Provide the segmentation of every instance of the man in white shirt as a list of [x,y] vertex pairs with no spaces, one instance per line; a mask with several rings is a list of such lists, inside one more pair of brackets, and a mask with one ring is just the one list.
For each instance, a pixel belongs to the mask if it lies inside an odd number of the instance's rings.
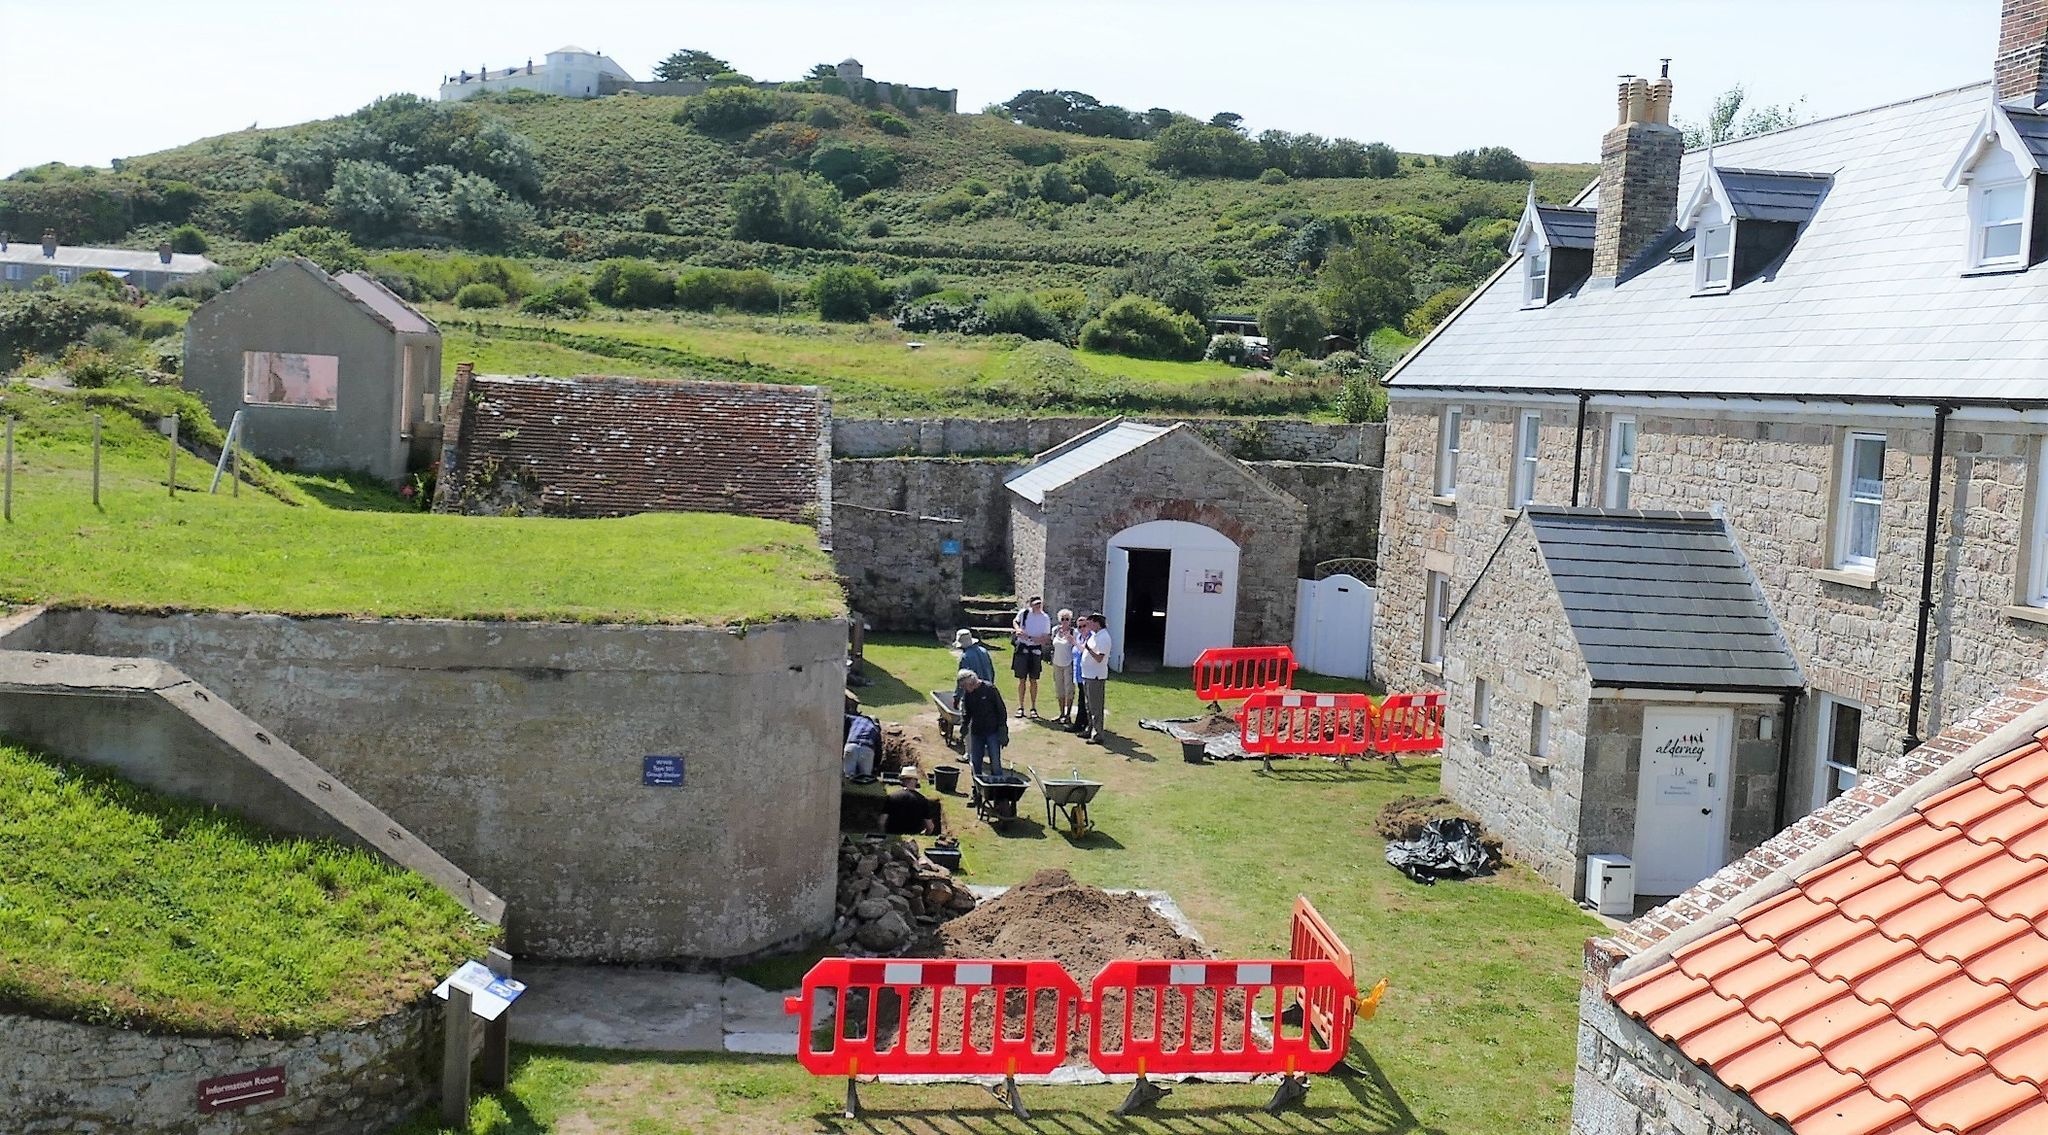
[[1106,628],[1107,623],[1105,614],[1095,612],[1088,615],[1085,626],[1090,632],[1084,640],[1077,640],[1077,647],[1082,653],[1081,676],[1084,683],[1090,731],[1083,736],[1086,741],[1101,743],[1107,724],[1105,693],[1112,639]]
[[1033,595],[1013,619],[1013,673],[1017,680],[1017,697],[1016,716],[1023,718],[1028,710],[1030,718],[1036,719],[1040,716],[1036,704],[1044,659],[1050,645],[1053,631],[1051,616],[1045,611],[1042,596]]

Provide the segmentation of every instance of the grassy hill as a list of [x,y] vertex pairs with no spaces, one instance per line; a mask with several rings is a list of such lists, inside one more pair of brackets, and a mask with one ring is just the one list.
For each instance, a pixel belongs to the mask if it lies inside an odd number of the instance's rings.
[[[187,609],[342,615],[708,624],[828,617],[843,612],[843,598],[813,531],[794,525],[740,516],[664,513],[605,520],[448,516],[423,513],[390,493],[341,478],[281,475],[257,465],[251,475],[272,491],[206,492],[213,467],[193,453],[180,457],[176,499],[166,489],[169,443],[144,421],[181,411],[186,444],[217,446],[222,439],[196,400],[162,388],[69,394],[0,386],[0,416],[17,418],[13,522],[0,529],[0,603],[45,603],[144,610]],[[104,420],[103,503],[96,509],[90,496],[90,416],[97,410]]]
[[339,844],[275,836],[206,808],[154,795],[105,774],[0,741],[0,859],[10,866],[0,877],[0,1005],[95,1023],[210,1033],[295,1033],[371,1020],[425,996],[440,976],[492,943],[496,933],[420,876]]

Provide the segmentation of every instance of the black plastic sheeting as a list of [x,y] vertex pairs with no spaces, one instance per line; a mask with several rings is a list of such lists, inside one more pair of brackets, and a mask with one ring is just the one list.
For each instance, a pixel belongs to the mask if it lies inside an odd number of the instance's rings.
[[1386,861],[1415,881],[1429,885],[1443,878],[1461,879],[1491,873],[1498,863],[1481,842],[1479,827],[1471,821],[1453,816],[1428,820],[1417,839],[1389,842],[1386,852]]

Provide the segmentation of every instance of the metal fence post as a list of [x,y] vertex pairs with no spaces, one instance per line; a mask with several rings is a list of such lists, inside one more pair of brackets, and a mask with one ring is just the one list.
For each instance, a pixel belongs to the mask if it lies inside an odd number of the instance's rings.
[[175,413],[170,416],[169,439],[170,439],[169,456],[168,493],[171,498],[175,500],[176,484],[176,466],[179,447],[178,438],[179,416]]
[[472,1033],[473,1016],[471,993],[450,983],[445,1010],[444,1050],[439,1118],[443,1126],[460,1129],[466,1126],[470,1093]]
[[97,508],[100,504],[101,454],[101,432],[102,422],[101,415],[95,413],[93,417],[92,440],[92,503]]

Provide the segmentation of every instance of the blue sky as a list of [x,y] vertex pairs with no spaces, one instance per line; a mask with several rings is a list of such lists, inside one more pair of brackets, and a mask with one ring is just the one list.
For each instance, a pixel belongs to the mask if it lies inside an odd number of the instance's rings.
[[1716,92],[1740,81],[1761,102],[1804,100],[1808,117],[1832,115],[1988,78],[1998,22],[1998,0],[1274,0],[1261,3],[1147,0],[1009,2],[789,0],[575,4],[496,0],[488,4],[208,0],[0,0],[9,52],[0,73],[0,173],[51,160],[93,165],[256,124],[275,126],[344,113],[388,92],[432,94],[444,72],[516,64],[567,42],[608,53],[641,78],[674,47],[709,49],[757,78],[797,78],[811,63],[858,56],[872,78],[960,89],[962,109],[978,108],[1030,87],[1068,87],[1135,108],[1161,105],[1204,116],[1224,109],[1242,114],[1253,131],[1271,127],[1388,142],[1405,151],[1439,152],[1502,143],[1535,160],[1591,160],[1613,112],[1614,78],[1624,72],[1653,73],[1660,56],[1672,56],[1679,117],[1700,118]]

